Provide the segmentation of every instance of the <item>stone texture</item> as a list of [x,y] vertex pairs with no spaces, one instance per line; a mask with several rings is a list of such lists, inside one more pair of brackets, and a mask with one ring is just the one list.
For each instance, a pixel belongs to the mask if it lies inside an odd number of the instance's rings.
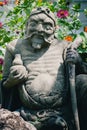
[[5,109],[0,109],[0,130],[36,130],[36,128],[31,124],[23,120],[21,116],[20,118],[20,115],[16,112],[11,112]]

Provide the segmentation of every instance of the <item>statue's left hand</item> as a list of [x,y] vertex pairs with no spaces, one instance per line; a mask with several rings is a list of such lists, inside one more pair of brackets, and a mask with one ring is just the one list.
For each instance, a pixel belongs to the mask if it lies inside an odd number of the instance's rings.
[[66,59],[65,59],[67,63],[71,63],[76,64],[80,63],[82,60],[79,54],[76,49],[68,48],[66,52]]

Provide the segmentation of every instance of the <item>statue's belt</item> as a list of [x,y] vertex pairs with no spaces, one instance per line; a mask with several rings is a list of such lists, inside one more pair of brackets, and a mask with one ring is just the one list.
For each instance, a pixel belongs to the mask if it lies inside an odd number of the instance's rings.
[[[62,130],[67,130],[67,124],[65,120],[63,118],[62,114],[60,110],[49,109],[37,110],[39,111],[32,110],[34,111],[30,110],[27,110],[23,108],[21,110],[21,115],[25,120],[30,122],[38,129],[44,126],[48,126],[47,125],[49,126],[53,124],[57,125],[56,124],[56,121],[58,121],[58,125],[61,126],[63,128],[64,127],[64,129]],[[63,127],[62,124],[59,125],[59,122],[62,120],[64,124],[64,125]]]
[[37,110],[31,110],[33,111],[22,108],[20,114],[21,112],[21,117],[22,115],[25,119],[26,117],[26,120],[36,121],[35,120],[43,121],[50,118],[50,117],[54,117],[57,118],[57,116],[61,116],[62,115],[61,112],[53,109],[46,109],[35,111]]

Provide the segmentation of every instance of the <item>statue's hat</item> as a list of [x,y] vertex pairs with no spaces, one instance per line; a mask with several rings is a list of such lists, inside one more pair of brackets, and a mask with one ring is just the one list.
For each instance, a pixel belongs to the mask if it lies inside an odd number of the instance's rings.
[[55,25],[56,25],[56,22],[54,13],[49,9],[45,7],[39,7],[34,9],[33,9],[29,17],[31,17],[33,15],[40,14],[38,13],[43,13],[49,17],[49,18],[53,20]]

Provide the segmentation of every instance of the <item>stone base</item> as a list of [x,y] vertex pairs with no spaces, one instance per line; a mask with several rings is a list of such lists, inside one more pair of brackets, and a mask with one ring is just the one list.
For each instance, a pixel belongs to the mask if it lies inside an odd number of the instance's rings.
[[24,121],[22,117],[20,117],[19,113],[15,112],[11,112],[5,109],[0,109],[0,130],[36,130],[36,128],[31,124],[25,121]]

